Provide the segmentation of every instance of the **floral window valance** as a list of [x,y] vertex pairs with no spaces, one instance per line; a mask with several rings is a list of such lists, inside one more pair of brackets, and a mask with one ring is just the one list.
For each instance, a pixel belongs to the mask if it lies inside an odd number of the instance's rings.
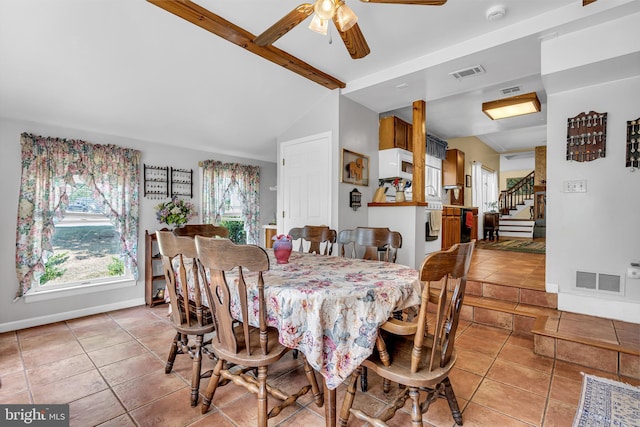
[[225,202],[229,197],[231,191],[236,191],[243,203],[242,214],[248,244],[258,244],[260,235],[259,206],[260,195],[259,190],[259,167],[234,163],[224,163],[213,160],[205,160],[203,164],[203,185],[202,208],[202,218],[205,223],[219,224],[223,215]]
[[137,257],[140,163],[140,151],[111,145],[93,144],[79,140],[71,140],[39,136],[23,133],[21,137],[22,155],[22,171],[17,220],[16,251],[16,267],[19,284],[18,298],[27,293],[42,275],[47,257],[52,254],[51,238],[54,230],[54,218],[61,219],[69,203],[68,195],[75,184],[74,175],[80,176],[85,184],[92,189],[94,198],[102,200],[106,209],[105,213],[119,233],[121,244],[121,259],[137,279]]

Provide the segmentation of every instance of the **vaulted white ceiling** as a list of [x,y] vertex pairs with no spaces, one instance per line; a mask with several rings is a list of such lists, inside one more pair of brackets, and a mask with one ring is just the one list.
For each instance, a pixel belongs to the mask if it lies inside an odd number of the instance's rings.
[[[0,116],[82,129],[272,161],[276,155],[275,140],[329,90],[261,58],[143,0],[0,0]],[[274,45],[346,83],[341,93],[378,113],[394,111],[403,116],[414,100],[427,100],[427,130],[443,138],[477,135],[499,152],[524,149],[546,144],[546,96],[540,75],[540,39],[572,31],[640,10],[640,0],[600,0],[584,8],[581,0],[449,0],[444,6],[388,5],[347,0],[372,51],[365,59],[352,60],[334,28],[327,37],[308,31],[307,20],[277,41]],[[299,4],[300,0],[197,0],[200,5],[257,35]],[[482,102],[504,97],[499,89],[520,85],[523,93],[536,91],[543,105],[543,113],[491,122],[480,110]],[[476,65],[484,66],[486,73],[458,81],[448,73]],[[507,13],[501,20],[490,21],[485,18],[488,9],[501,4]]]

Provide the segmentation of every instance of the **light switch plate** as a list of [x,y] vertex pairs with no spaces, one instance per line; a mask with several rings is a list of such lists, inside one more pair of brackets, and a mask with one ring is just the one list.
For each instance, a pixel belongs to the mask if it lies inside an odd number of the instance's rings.
[[573,180],[569,181],[563,181],[563,192],[568,193],[586,193],[587,189],[586,180]]

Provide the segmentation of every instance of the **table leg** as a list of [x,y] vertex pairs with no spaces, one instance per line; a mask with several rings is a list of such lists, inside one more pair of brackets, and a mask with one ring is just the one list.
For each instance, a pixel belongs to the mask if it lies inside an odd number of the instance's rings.
[[323,376],[324,386],[324,391],[325,419],[326,427],[336,427],[336,389],[328,389],[326,384],[326,380]]

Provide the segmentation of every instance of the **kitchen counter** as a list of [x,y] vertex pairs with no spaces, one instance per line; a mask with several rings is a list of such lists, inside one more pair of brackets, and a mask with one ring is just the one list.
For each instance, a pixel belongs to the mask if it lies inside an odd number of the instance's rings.
[[405,202],[384,202],[378,203],[372,202],[368,203],[369,208],[370,207],[389,207],[410,206],[422,206],[424,207],[428,206],[428,202],[421,202],[407,201]]
[[455,208],[466,209],[478,209],[478,208],[474,206],[470,206],[456,205],[444,204],[443,207]]

